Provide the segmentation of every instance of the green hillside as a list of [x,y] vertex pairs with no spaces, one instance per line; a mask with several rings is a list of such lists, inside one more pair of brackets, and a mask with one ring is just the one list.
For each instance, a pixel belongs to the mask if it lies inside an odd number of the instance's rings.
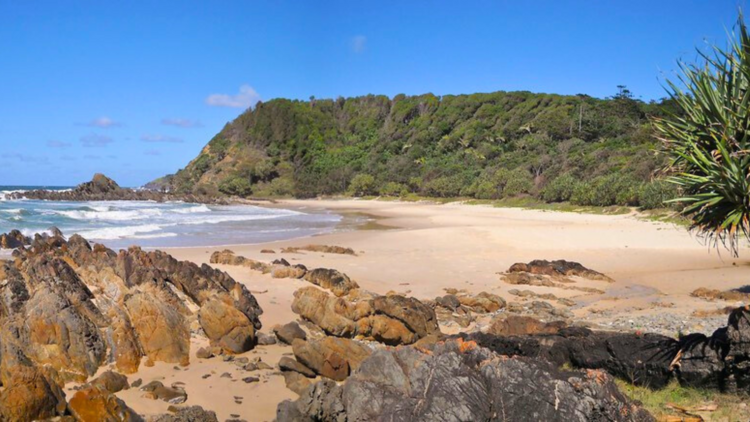
[[668,112],[670,102],[646,103],[633,99],[622,86],[616,96],[603,100],[583,95],[568,96],[519,92],[437,96],[430,94],[415,96],[398,95],[393,98],[371,95],[351,98],[298,100],[276,99],[262,103],[242,114],[215,136],[195,159],[174,175],[160,180],[159,185],[181,192],[254,196],[292,196],[303,197],[348,193],[359,195],[398,195],[413,193],[431,197],[473,197],[486,200],[527,194],[549,201],[568,201],[584,205],[649,205],[672,192],[664,183],[650,183],[661,159],[652,152],[656,143],[648,117]]

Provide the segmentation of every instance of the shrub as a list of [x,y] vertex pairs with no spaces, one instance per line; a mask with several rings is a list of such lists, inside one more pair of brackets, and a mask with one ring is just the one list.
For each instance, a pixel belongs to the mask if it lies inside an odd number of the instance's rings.
[[292,196],[294,193],[294,182],[288,177],[279,177],[267,182],[262,182],[256,185],[255,192],[256,196],[266,196],[270,197],[279,196]]
[[547,184],[542,192],[542,199],[547,202],[559,202],[570,201],[576,186],[579,183],[575,177],[569,174],[563,174]]
[[379,195],[384,196],[398,197],[403,196],[409,193],[408,187],[403,184],[395,182],[386,182],[379,190]]
[[642,184],[635,180],[630,178],[627,178],[620,181],[618,185],[618,191],[614,204],[626,206],[635,206],[639,205],[639,195]]
[[441,197],[445,198],[450,197],[457,197],[460,193],[462,186],[462,180],[457,177],[441,177],[432,180],[424,184],[422,188],[423,194],[433,197]]
[[578,182],[574,187],[571,195],[570,202],[575,205],[589,206],[594,204],[593,191],[593,187],[591,183],[587,182]]
[[490,181],[486,180],[479,180],[473,185],[473,196],[478,199],[494,199],[498,198],[499,194],[497,185]]
[[358,174],[352,178],[349,187],[349,193],[354,196],[363,196],[372,195],[376,193],[375,185],[375,181],[374,177],[368,174]]
[[664,207],[670,206],[664,202],[673,199],[677,196],[677,191],[675,185],[663,180],[657,180],[644,184],[641,188],[639,194],[639,203],[642,209],[652,209]]
[[223,180],[219,185],[219,191],[225,194],[229,195],[233,195],[243,197],[250,195],[252,192],[252,188],[251,184],[249,180],[245,178],[237,176],[235,176]]
[[511,197],[526,193],[530,193],[534,186],[533,180],[529,172],[523,169],[517,169],[507,173],[502,191],[502,197]]

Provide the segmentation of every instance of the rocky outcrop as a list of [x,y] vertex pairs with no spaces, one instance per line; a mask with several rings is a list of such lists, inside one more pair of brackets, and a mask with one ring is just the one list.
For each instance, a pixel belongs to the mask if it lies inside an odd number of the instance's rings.
[[318,268],[308,272],[304,277],[305,280],[313,284],[329,290],[339,297],[346,295],[354,289],[359,287],[357,283],[353,281],[345,274],[333,269]]
[[233,251],[226,249],[225,250],[213,252],[210,258],[210,263],[215,264],[239,266],[244,266],[252,269],[261,271],[265,270],[269,265],[267,264],[240,256],[236,255]]
[[504,358],[471,342],[452,341],[434,347],[430,352],[408,347],[391,350],[378,350],[363,362],[355,373],[342,385],[329,381],[322,381],[305,390],[299,400],[282,402],[278,407],[277,416],[278,421],[304,421],[325,420],[329,421],[374,420],[416,421],[517,420],[572,421],[654,421],[653,417],[619,392],[611,377],[600,371],[562,371],[544,362],[521,358]]
[[196,203],[207,203],[224,204],[228,203],[226,199],[215,196],[196,194],[178,194],[155,190],[122,188],[113,180],[102,174],[95,174],[91,181],[82,183],[70,190],[35,190],[14,192],[7,194],[7,199],[29,199],[59,201],[110,201],[117,200],[140,201],[155,201],[159,202],[172,201],[180,201]]
[[408,298],[399,295],[373,296],[357,291],[346,297],[339,297],[331,295],[325,291],[314,287],[306,287],[296,291],[292,307],[293,311],[322,329],[328,335],[351,338],[359,336],[375,340],[389,345],[410,344],[430,334],[439,332],[436,315],[433,309],[414,298]]
[[[3,388],[0,394],[0,419],[17,420],[41,419],[62,415],[66,406],[59,386],[68,381],[84,381],[104,365],[112,362],[119,372],[131,373],[136,371],[143,357],[148,357],[147,363],[158,361],[183,364],[190,362],[190,323],[198,320],[209,340],[231,353],[245,352],[254,346],[254,331],[260,327],[259,315],[263,312],[248,290],[225,273],[212,268],[179,261],[160,251],[147,252],[137,248],[115,252],[100,245],[92,246],[79,235],[66,240],[59,232],[35,236],[30,244],[16,250],[12,261],[0,261],[0,382]],[[100,404],[98,412],[125,412],[108,394],[126,384],[123,375],[106,373],[90,384],[85,398]]]
[[13,249],[25,246],[31,244],[31,238],[22,234],[19,230],[13,230],[7,233],[0,234],[0,249]]
[[[658,388],[665,386],[673,379],[677,379],[682,385],[731,392],[750,390],[750,347],[750,309],[744,307],[736,309],[730,314],[727,326],[715,331],[711,336],[692,334],[676,339],[656,334],[621,333],[596,331],[580,327],[562,327],[539,323],[518,325],[514,329],[494,327],[499,335],[492,333],[460,334],[462,338],[473,341],[499,354],[507,356],[523,356],[543,360],[558,366],[566,364],[576,368],[601,369],[635,384]],[[515,332],[524,333],[515,336]]]
[[290,247],[282,248],[281,251],[283,253],[298,253],[301,251],[316,252],[321,253],[336,254],[340,254],[356,256],[355,251],[351,248],[337,246],[321,245],[305,245],[307,246],[295,247]]
[[494,319],[487,331],[490,334],[500,336],[514,336],[523,335],[546,334],[556,334],[568,325],[562,321],[556,321],[548,323],[540,321],[534,318],[527,316],[522,316],[512,315],[505,318],[500,318]]
[[523,272],[540,275],[546,275],[554,278],[563,279],[568,277],[575,276],[593,280],[598,280],[610,282],[614,280],[603,274],[585,267],[577,262],[562,260],[549,261],[545,260],[534,260],[528,263],[518,263],[514,264],[509,268],[508,273],[514,273]]
[[436,298],[432,301],[427,301],[424,303],[436,310],[435,311],[437,317],[441,324],[450,323],[455,323],[464,328],[468,327],[474,321],[477,314],[483,314],[495,312],[506,307],[506,301],[499,296],[485,292],[482,292],[476,295],[472,295],[467,292],[449,289],[451,293]]
[[720,300],[738,302],[746,302],[750,301],[750,293],[745,292],[738,290],[732,290],[722,291],[714,289],[703,288],[699,288],[690,293],[691,296],[711,301],[716,300]]

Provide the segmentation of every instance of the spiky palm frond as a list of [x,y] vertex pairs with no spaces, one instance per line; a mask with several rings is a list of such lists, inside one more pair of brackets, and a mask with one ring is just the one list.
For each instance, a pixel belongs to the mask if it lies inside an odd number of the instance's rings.
[[683,196],[675,200],[685,204],[683,213],[692,219],[692,228],[705,237],[715,246],[722,243],[736,256],[739,238],[750,236],[750,36],[741,14],[737,25],[738,33],[732,36],[728,49],[714,47],[710,53],[699,52],[702,63],[698,65],[680,64],[681,74],[676,82],[668,81],[667,90],[682,112],[666,118],[655,119],[655,125],[664,151],[670,158],[668,170],[670,174],[668,180],[681,188]]

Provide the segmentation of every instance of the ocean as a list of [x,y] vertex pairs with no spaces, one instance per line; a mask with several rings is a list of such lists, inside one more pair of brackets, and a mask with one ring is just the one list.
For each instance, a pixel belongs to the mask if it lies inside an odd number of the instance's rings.
[[69,187],[0,186],[0,234],[17,229],[28,235],[47,231],[51,227],[57,227],[67,236],[78,234],[88,239],[115,249],[136,245],[148,248],[169,247],[219,246],[237,244],[250,244],[304,237],[331,232],[341,227],[344,218],[339,214],[301,209],[294,210],[243,205],[221,206],[178,202],[118,201],[64,202],[29,200],[8,200],[8,192],[35,189],[63,190]]

